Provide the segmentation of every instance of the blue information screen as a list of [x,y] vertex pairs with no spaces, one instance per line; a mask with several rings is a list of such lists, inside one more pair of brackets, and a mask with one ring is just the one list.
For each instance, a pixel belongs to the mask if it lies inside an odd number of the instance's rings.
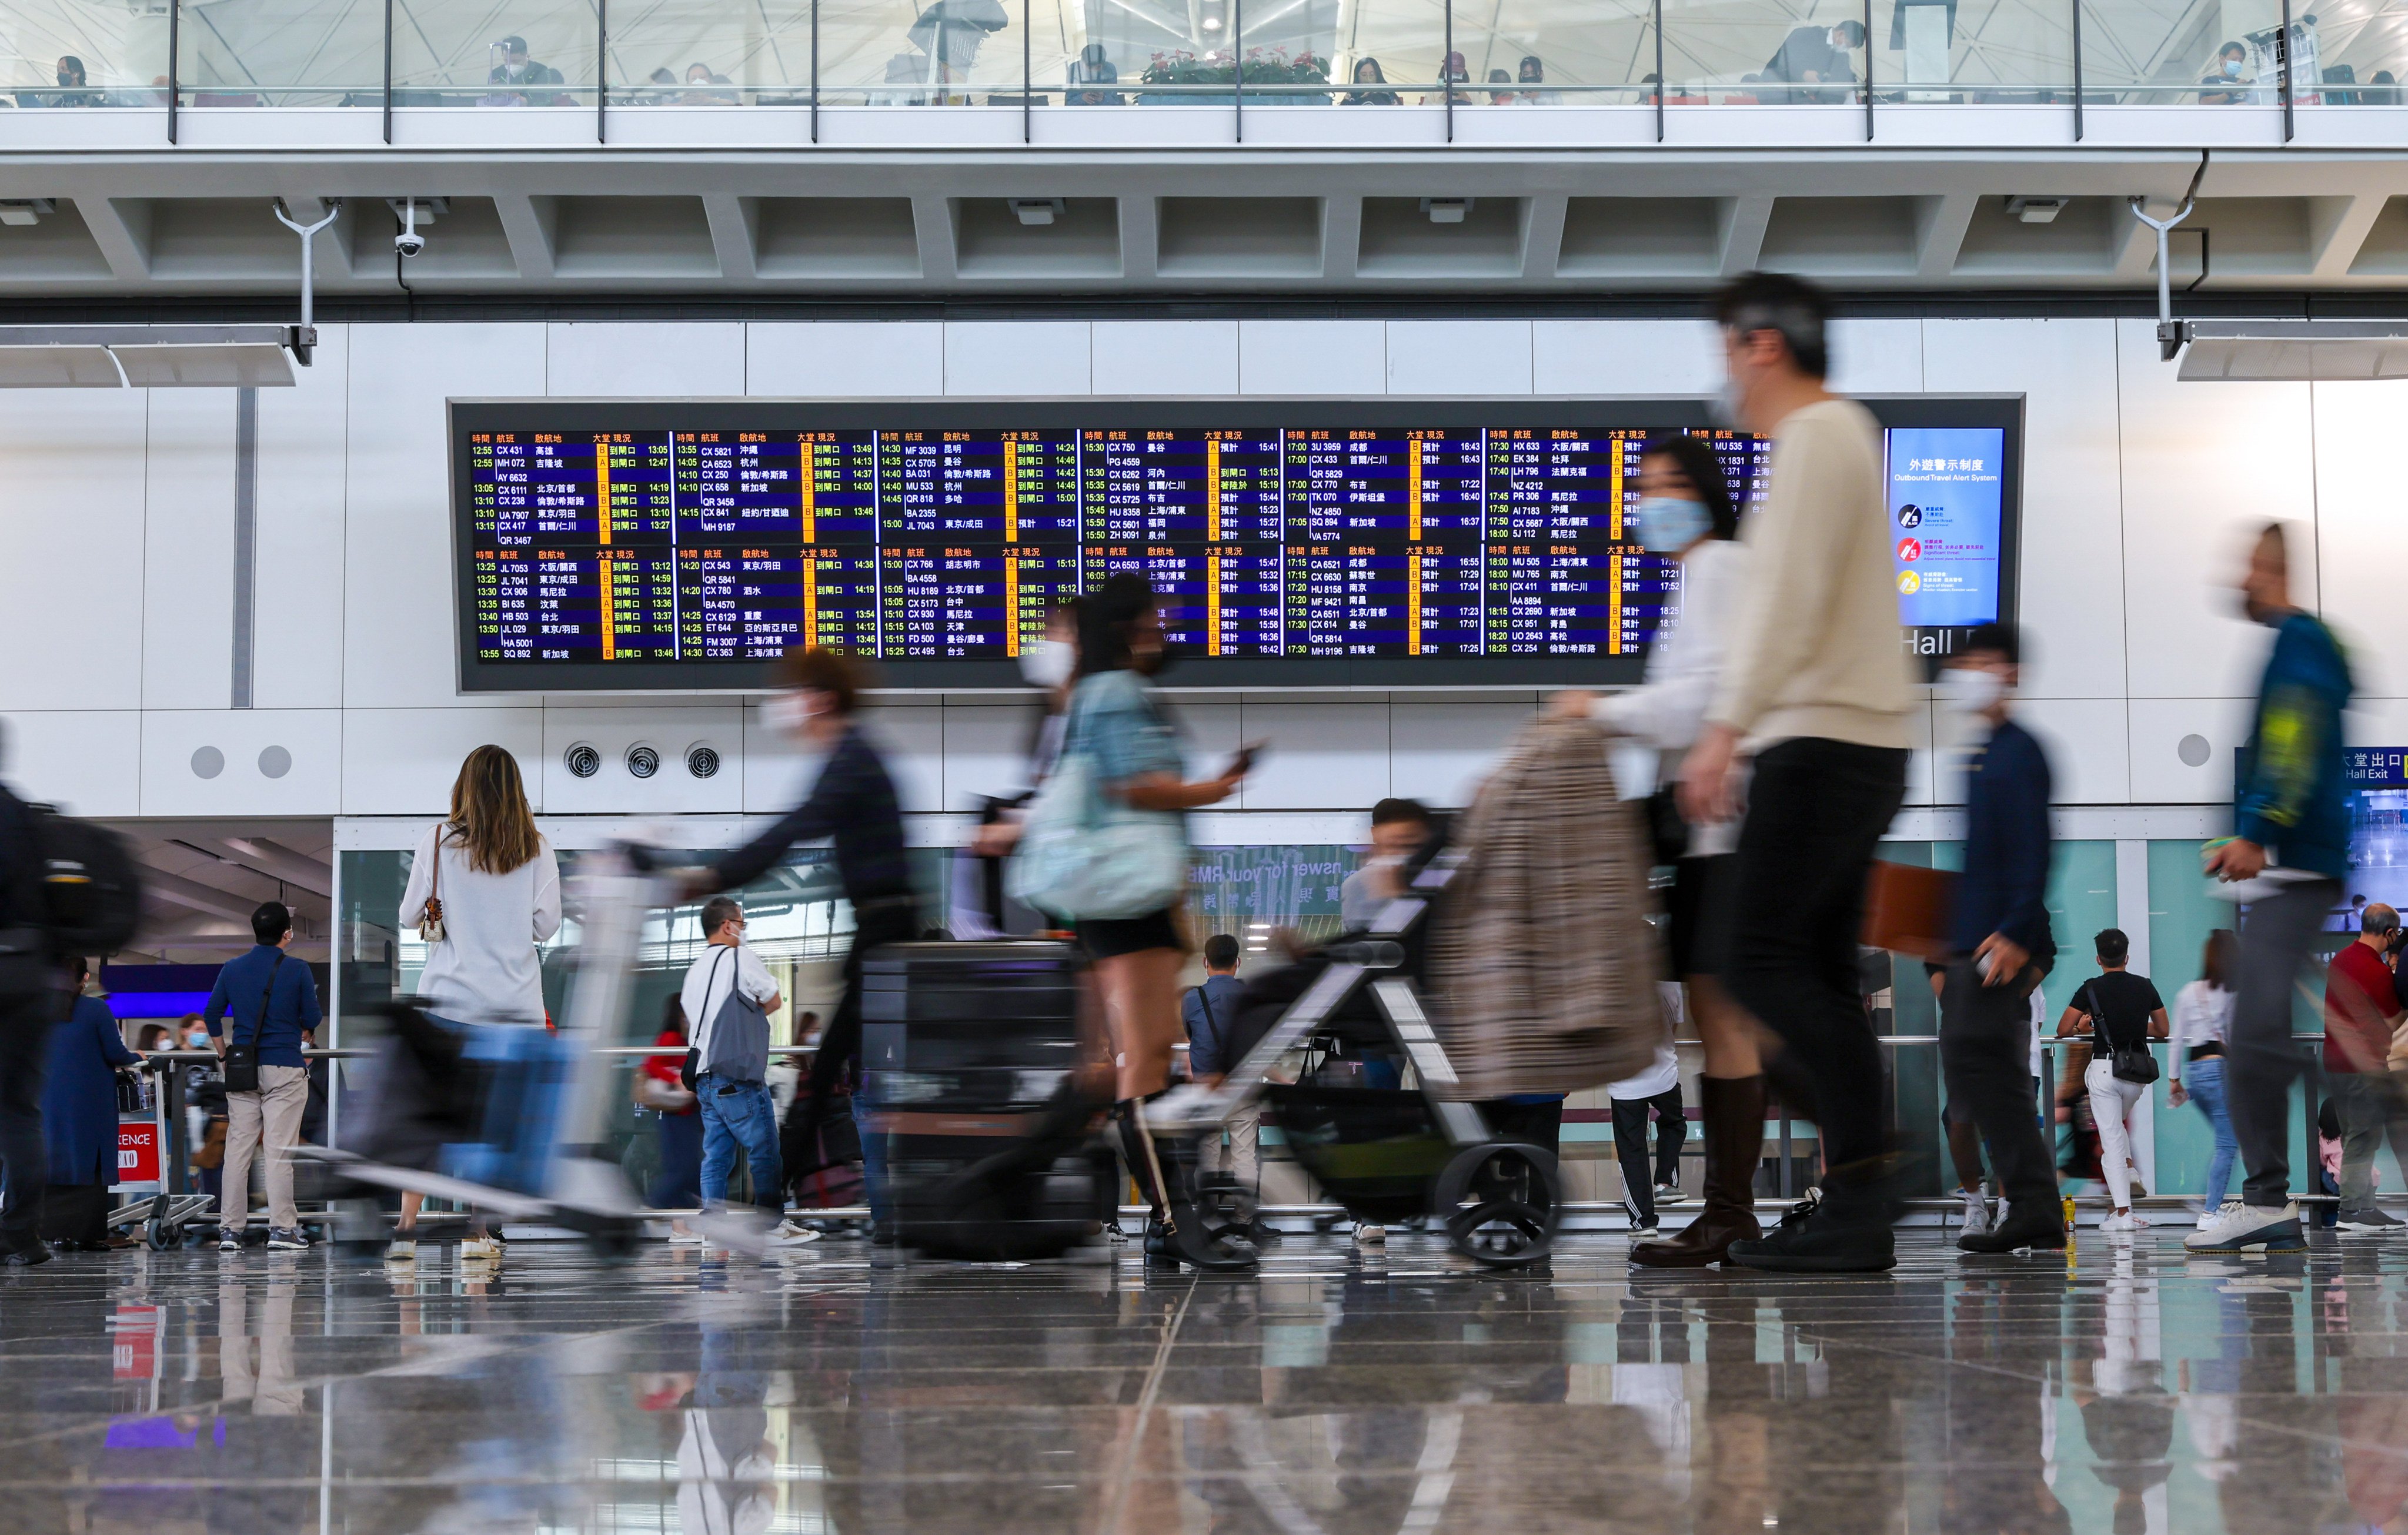
[[1887,438],[1887,501],[1902,624],[1916,628],[1961,627],[1997,621],[2000,614],[2005,456],[2004,432],[1992,427],[1891,428]]

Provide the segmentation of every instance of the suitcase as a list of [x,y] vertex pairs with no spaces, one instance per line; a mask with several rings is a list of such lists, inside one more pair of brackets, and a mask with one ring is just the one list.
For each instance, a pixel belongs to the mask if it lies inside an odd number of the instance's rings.
[[865,956],[862,973],[864,1091],[853,1104],[864,1132],[882,1149],[883,1204],[892,1212],[900,1243],[939,1255],[988,1262],[1053,1256],[1090,1235],[1114,1175],[1111,1156],[1092,1133],[1104,1103],[1093,1084],[1101,1044],[1086,1022],[1082,955],[1067,942],[1007,941],[893,943]]

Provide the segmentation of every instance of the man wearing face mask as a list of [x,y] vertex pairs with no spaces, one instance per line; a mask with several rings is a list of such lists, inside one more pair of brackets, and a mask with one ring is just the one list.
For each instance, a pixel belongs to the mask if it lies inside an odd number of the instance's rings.
[[[806,799],[751,842],[688,878],[685,894],[689,901],[739,887],[767,872],[796,843],[831,838],[837,873],[856,925],[841,971],[845,993],[822,1038],[806,1088],[797,1093],[781,1135],[785,1167],[806,1169],[815,1161],[818,1134],[835,1083],[858,1056],[861,1034],[860,968],[867,951],[918,936],[917,902],[910,884],[896,794],[881,756],[854,717],[864,676],[857,662],[824,649],[789,651],[777,665],[781,692],[764,705],[764,714],[779,730],[824,759]],[[886,1229],[875,1136],[863,1136],[874,1227]]]
[[1820,1207],[1762,1241],[1734,1242],[1728,1257],[1750,1267],[1818,1272],[1886,1271],[1896,1261],[1890,1225],[1901,1207],[1884,1123],[1885,1069],[1857,989],[1857,945],[1864,885],[1876,845],[1902,800],[1910,742],[1911,684],[1893,575],[1879,425],[1865,409],[1827,390],[1828,301],[1809,284],[1776,273],[1741,277],[1716,298],[1737,422],[1773,441],[1769,488],[1746,533],[1752,555],[1735,632],[1699,735],[1682,764],[1681,811],[1691,825],[1728,822],[1736,815],[1741,749],[1753,758],[1731,882],[1727,985],[1736,1002],[1782,1039],[1821,1136],[1827,1167]]
[[2300,1251],[2306,1245],[2290,1198],[2287,1145],[2291,1084],[2300,1066],[2291,1037],[2291,987],[2348,870],[2349,796],[2344,770],[2343,716],[2354,688],[2348,660],[2330,630],[2290,600],[2286,526],[2276,522],[2261,529],[2238,586],[2243,610],[2249,621],[2275,630],[2239,774],[2234,837],[2211,846],[2205,871],[2226,882],[2244,884],[2239,983],[2228,1040],[2228,1103],[2246,1173],[2241,1204],[2229,1204],[2185,1242],[2192,1252]]
[[2019,679],[2019,635],[2012,624],[1991,624],[1975,628],[1942,677],[1941,696],[1957,721],[1975,735],[1966,760],[1964,864],[1956,884],[1949,960],[1942,987],[1940,1048],[1950,1103],[1970,1112],[1989,1150],[2009,1208],[1988,1230],[1961,1234],[1957,1246],[1970,1254],[2063,1248],[2067,1241],[2051,1155],[2035,1116],[2035,1086],[2029,1072],[2029,997],[2052,966],[2055,949],[2045,897],[2051,854],[2051,769],[2040,743],[2010,716],[2009,698]]

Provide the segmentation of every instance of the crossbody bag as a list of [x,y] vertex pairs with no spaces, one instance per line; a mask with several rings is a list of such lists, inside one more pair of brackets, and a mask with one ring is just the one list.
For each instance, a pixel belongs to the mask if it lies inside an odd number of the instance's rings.
[[229,1093],[255,1093],[261,1090],[258,1040],[267,1020],[274,984],[285,955],[280,951],[263,992],[259,1013],[251,1042],[242,1043],[234,1036],[239,1020],[229,1030],[229,1042],[222,1054],[222,1069],[225,1090]]
[[2105,1014],[2095,989],[2086,984],[2084,991],[2091,1005],[2089,1009],[2096,1039],[2107,1046],[2112,1075],[2117,1080],[2140,1085],[2154,1083],[2160,1076],[2160,1068],[2146,1041],[2146,1020],[2142,1021],[2143,1039],[2137,1044],[2124,1044],[2114,1040],[2108,1032]]

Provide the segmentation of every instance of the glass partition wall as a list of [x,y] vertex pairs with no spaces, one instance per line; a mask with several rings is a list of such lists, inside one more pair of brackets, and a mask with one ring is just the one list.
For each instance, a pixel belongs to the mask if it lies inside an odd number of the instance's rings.
[[1478,111],[1496,108],[1951,105],[2277,106],[2313,108],[2400,106],[2401,36],[2376,7],[2291,7],[2287,34],[2282,0],[524,0],[507,7],[422,0],[0,0],[0,93],[31,108],[718,108],[754,107],[1402,107]]

